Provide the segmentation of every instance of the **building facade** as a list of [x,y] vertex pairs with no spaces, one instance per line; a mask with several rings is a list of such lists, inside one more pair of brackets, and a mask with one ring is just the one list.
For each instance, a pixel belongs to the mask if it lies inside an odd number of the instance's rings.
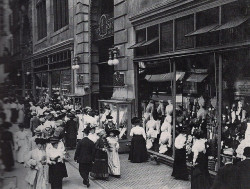
[[[235,148],[224,134],[224,127],[237,124],[238,129],[233,131],[234,136],[243,139],[246,116],[250,109],[249,104],[249,72],[244,71],[249,69],[249,2],[241,0],[184,0],[97,0],[93,1],[87,0],[37,0],[32,2],[32,14],[33,52],[31,65],[32,69],[33,94],[38,96],[45,91],[52,95],[57,92],[62,95],[71,97],[75,103],[80,103],[84,106],[89,104],[94,108],[99,107],[100,112],[104,112],[107,105],[113,112],[113,116],[119,127],[126,128],[127,136],[131,127],[129,118],[135,115],[143,118],[144,127],[151,127],[148,123],[151,119],[157,122],[154,127],[157,132],[156,136],[150,138],[152,144],[149,151],[173,162],[175,138],[182,126],[193,124],[192,128],[198,127],[202,129],[213,148],[209,155],[211,165],[210,170],[216,170],[220,165],[220,157],[221,151],[227,148],[232,148],[236,154]],[[164,122],[168,122],[171,126],[165,139],[160,139],[163,132],[161,127]]]

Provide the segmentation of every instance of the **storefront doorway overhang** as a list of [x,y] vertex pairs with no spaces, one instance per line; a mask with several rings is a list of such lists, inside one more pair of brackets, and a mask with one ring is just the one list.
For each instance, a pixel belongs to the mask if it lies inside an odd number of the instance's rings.
[[246,41],[246,42],[232,44],[224,45],[220,45],[211,47],[197,48],[187,49],[174,52],[170,52],[162,54],[159,54],[151,56],[146,56],[134,58],[134,62],[146,62],[153,61],[170,59],[189,56],[193,55],[206,54],[207,54],[215,52],[219,53],[220,52],[232,51],[233,50],[248,48],[250,45],[250,41]]

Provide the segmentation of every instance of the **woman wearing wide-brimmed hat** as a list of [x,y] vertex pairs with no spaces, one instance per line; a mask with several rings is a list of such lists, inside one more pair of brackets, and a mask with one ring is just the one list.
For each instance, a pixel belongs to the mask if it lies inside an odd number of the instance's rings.
[[115,127],[113,127],[107,131],[107,140],[109,144],[110,147],[107,152],[108,153],[108,157],[109,173],[112,176],[116,177],[120,177],[120,161],[118,153],[119,146],[118,137],[120,133]]
[[131,129],[130,136],[132,137],[130,151],[129,156],[129,160],[133,163],[139,163],[147,161],[147,157],[146,140],[146,135],[145,131],[142,127],[142,122],[139,118],[135,117],[131,120],[132,125],[134,125],[135,126]]
[[57,137],[54,136],[50,138],[50,142],[47,145],[46,150],[47,162],[49,166],[49,182],[51,185],[51,189],[61,189],[62,187],[62,181],[64,177],[68,177],[68,176],[65,163],[64,161],[65,159],[65,148],[63,142],[59,139],[61,138]]
[[90,174],[93,178],[98,179],[103,179],[107,180],[109,176],[108,169],[108,157],[107,152],[109,148],[109,145],[106,138],[106,134],[105,130],[101,129],[100,131],[99,129],[98,136],[100,137],[97,141],[95,145],[95,159],[94,164],[92,170]]

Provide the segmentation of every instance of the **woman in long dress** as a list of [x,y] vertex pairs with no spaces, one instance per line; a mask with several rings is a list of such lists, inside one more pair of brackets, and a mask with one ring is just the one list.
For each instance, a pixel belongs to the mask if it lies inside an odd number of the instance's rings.
[[118,153],[119,145],[118,139],[117,136],[118,136],[120,132],[119,131],[115,129],[110,129],[112,130],[109,130],[107,134],[108,134],[107,140],[109,144],[109,148],[110,147],[107,152],[108,153],[108,157],[109,173],[112,176],[120,178],[120,161]]
[[145,131],[141,126],[141,121],[139,118],[135,117],[131,120],[132,125],[134,125],[135,126],[131,129],[130,136],[132,137],[130,151],[129,156],[129,160],[133,163],[139,163],[147,161],[148,155],[147,157],[146,140],[146,135]]
[[189,176],[187,167],[186,162],[186,151],[185,144],[187,139],[186,136],[186,131],[183,129],[182,129],[179,135],[176,137],[175,142],[175,156],[174,160],[172,176],[176,178],[174,179],[187,180],[188,180],[188,176]]
[[96,179],[103,179],[108,180],[109,175],[108,170],[108,157],[107,153],[109,146],[109,145],[106,138],[106,134],[105,130],[101,129],[103,130],[99,130],[98,136],[100,137],[97,141],[95,145],[95,158],[91,173],[90,172],[91,177],[95,178]]
[[18,101],[15,101],[14,98],[10,104],[11,116],[11,121],[12,123],[16,123],[18,117],[18,113],[17,106]]
[[17,123],[23,123],[24,121],[24,105],[20,103],[18,103],[17,108],[18,112],[18,116]]
[[54,137],[50,138],[50,143],[47,144],[46,151],[47,162],[49,166],[49,178],[48,180],[51,185],[51,189],[62,189],[62,182],[63,178],[68,177],[67,171],[65,163],[65,147],[62,141],[57,137]]
[[208,159],[206,145],[206,139],[202,137],[203,135],[202,131],[198,131],[194,133],[194,135],[196,139],[193,144],[192,148],[193,156],[193,166],[191,176],[191,189],[209,189],[211,186],[211,180],[210,175],[208,169]]
[[30,168],[29,169],[25,178],[25,180],[27,184],[27,189],[43,189],[48,188],[47,184],[47,180],[46,163],[46,155],[45,151],[44,146],[46,143],[46,139],[38,138],[36,138],[35,141],[37,148],[29,152],[26,158],[26,167]]
[[29,141],[28,139],[29,135],[27,131],[24,130],[24,126],[23,124],[19,124],[19,131],[16,132],[14,136],[15,146],[16,154],[16,158],[17,162],[22,163],[24,163],[24,156],[27,154],[28,150],[28,145]]
[[4,99],[3,109],[6,116],[5,122],[6,121],[7,122],[11,122],[11,109],[10,105],[9,100],[7,97],[6,99]]

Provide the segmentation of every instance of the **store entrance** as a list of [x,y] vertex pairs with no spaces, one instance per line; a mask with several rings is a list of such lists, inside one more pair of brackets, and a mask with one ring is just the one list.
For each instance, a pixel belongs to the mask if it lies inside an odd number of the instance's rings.
[[110,38],[107,38],[97,42],[99,53],[99,75],[100,99],[111,99],[113,92],[113,81],[114,67],[113,65],[111,66],[107,64],[107,63],[109,59],[109,48],[112,48],[114,41],[113,37],[108,37]]

